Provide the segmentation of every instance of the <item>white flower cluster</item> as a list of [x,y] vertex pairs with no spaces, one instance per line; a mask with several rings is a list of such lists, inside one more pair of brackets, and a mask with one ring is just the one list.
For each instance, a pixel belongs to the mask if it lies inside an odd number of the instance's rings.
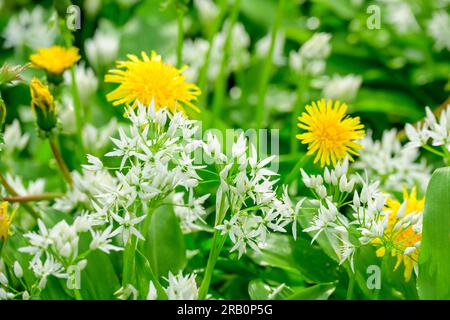
[[83,169],[81,174],[73,171],[72,176],[74,184],[72,188],[66,192],[63,198],[56,198],[52,208],[64,212],[69,212],[78,208],[89,210],[94,210],[93,204],[100,205],[102,199],[97,197],[114,189],[117,183],[117,179],[110,175],[108,171],[102,170],[91,171],[86,169]]
[[324,80],[324,85],[322,90],[322,94],[325,98],[338,100],[345,101],[349,102],[354,100],[362,83],[362,77],[357,75],[350,74],[343,76],[336,74],[331,77],[332,78]]
[[315,197],[319,199],[323,199],[330,197],[339,204],[345,200],[346,196],[354,190],[356,179],[353,177],[349,179],[347,175],[348,169],[348,158],[346,157],[343,161],[336,164],[335,169],[331,169],[325,168],[323,176],[321,175],[308,175],[302,168],[301,170],[302,180],[306,187],[311,189]]
[[448,105],[446,109],[442,111],[438,120],[429,107],[426,107],[426,117],[423,125],[419,124],[415,127],[410,124],[406,124],[405,129],[407,135],[410,141],[406,146],[408,148],[418,148],[427,146],[428,141],[431,140],[432,146],[441,147],[443,151],[447,156],[450,152],[450,105]]
[[[14,299],[18,297],[22,298],[24,300],[29,300],[30,296],[29,292],[25,290],[25,291],[21,292],[15,289],[8,279],[6,275],[4,260],[0,259],[0,300],[9,300]],[[13,275],[18,281],[22,281],[23,274],[23,270],[19,262],[15,261],[10,270],[12,269],[11,275]]]
[[316,33],[307,41],[306,41],[298,51],[291,51],[289,58],[291,68],[295,71],[300,72],[305,72],[313,76],[320,76],[325,70],[326,63],[325,61],[329,56],[331,52],[331,46],[330,42],[331,38],[331,34],[325,33]]
[[360,142],[363,147],[359,154],[358,158],[353,165],[353,168],[357,169],[361,172],[366,172],[368,176],[375,180],[380,181],[382,189],[390,191],[401,191],[405,186],[409,189],[417,185],[425,188],[428,184],[430,176],[430,169],[426,164],[425,159],[420,162],[416,162],[419,156],[418,150],[413,148],[404,148],[397,137],[397,131],[394,129],[384,132],[380,141],[374,140],[370,131]]
[[[128,118],[131,122],[128,135],[123,128],[119,128],[119,139],[111,138],[115,146],[113,151],[107,153],[106,157],[118,157],[120,161],[118,168],[113,170],[115,176],[113,185],[103,184],[103,190],[97,194],[95,204],[97,211],[111,217],[124,227],[123,232],[124,240],[127,240],[130,232],[141,238],[143,238],[132,225],[139,223],[144,218],[135,215],[141,205],[144,212],[149,208],[161,205],[164,200],[169,198],[175,190],[183,189],[189,192],[189,204],[183,212],[187,220],[186,225],[192,226],[195,219],[193,215],[201,215],[205,211],[199,208],[206,198],[193,199],[192,188],[197,186],[200,178],[196,170],[204,167],[194,164],[195,151],[203,145],[202,141],[194,138],[198,128],[195,121],[189,120],[181,113],[176,113],[172,115],[165,109],[156,110],[153,102],[147,107],[138,102],[136,111],[130,108],[128,112]],[[105,167],[101,160],[89,154],[87,161],[91,164],[83,166],[86,170],[98,174],[109,168]],[[179,194],[176,201],[182,201]],[[91,184],[88,190],[93,189]]]
[[412,10],[410,4],[403,2],[386,1],[386,20],[395,30],[399,34],[405,34],[415,32],[420,30],[419,25]]
[[435,43],[435,48],[440,51],[444,49],[450,52],[450,17],[449,13],[444,10],[442,10],[434,13],[432,17],[428,22],[427,27],[428,34],[434,39]]
[[[29,265],[36,278],[36,283],[29,289],[32,294],[40,291],[45,287],[49,276],[53,276],[59,278],[67,279],[67,287],[72,289],[71,284],[79,280],[79,273],[86,267],[87,263],[86,257],[93,250],[99,249],[106,252],[113,250],[121,250],[121,248],[111,245],[111,238],[115,236],[111,231],[110,227],[101,233],[94,231],[94,227],[102,225],[106,222],[103,218],[98,215],[84,212],[75,218],[73,224],[68,224],[64,219],[49,229],[45,225],[42,220],[38,220],[39,232],[29,232],[24,235],[30,245],[18,249],[21,252],[33,255]],[[90,248],[85,252],[79,253],[80,235],[89,231],[91,232],[92,238]],[[75,283],[77,286],[81,283]]]
[[2,147],[3,154],[2,159],[7,158],[13,155],[14,152],[21,152],[27,146],[30,136],[27,132],[22,134],[22,132],[19,119],[15,119],[10,125],[6,125],[3,137],[4,143]]
[[[347,174],[348,168],[348,158],[337,164],[334,170],[330,170],[326,167],[323,175],[309,176],[301,169],[302,179],[306,187],[310,188],[318,201],[318,205],[317,214],[312,218],[308,227],[302,231],[313,233],[313,243],[323,232],[334,249],[341,264],[348,260],[353,270],[353,256],[356,248],[363,243],[355,243],[350,240],[350,235],[356,231],[363,233],[363,230],[373,230],[373,225],[378,223],[380,215],[387,197],[378,191],[378,183],[370,184],[363,182],[361,193],[354,191],[356,183],[355,177],[349,178]],[[341,208],[348,203],[346,200],[353,193],[352,217],[352,221],[345,215],[341,212]]]
[[[248,65],[250,60],[250,56],[248,50],[250,43],[250,38],[244,27],[240,22],[235,23],[231,32],[231,38],[226,68],[226,72],[229,73],[240,70]],[[202,68],[209,45],[208,41],[198,38],[194,40],[188,39],[184,41],[183,48],[183,62],[190,66],[184,73],[191,81],[196,81]],[[221,32],[216,34],[212,42],[207,78],[212,82],[216,79],[220,71],[221,63],[223,55],[226,38],[226,32],[228,28],[228,22],[226,22]],[[176,57],[171,57],[168,61],[174,61]]]
[[[98,87],[98,80],[95,75],[93,70],[90,68],[85,66],[84,62],[77,64],[75,70],[75,77],[80,99],[81,104],[86,107],[88,106],[93,96],[96,92]],[[64,74],[64,79],[66,83],[70,86],[72,85],[72,80],[69,69]]]
[[[272,61],[275,65],[280,66],[284,65],[286,63],[286,59],[283,53],[285,41],[285,34],[282,32],[278,32],[276,35],[273,51],[272,57]],[[256,43],[256,54],[259,58],[264,59],[269,53],[270,46],[271,42],[272,35],[270,32]]]
[[[198,300],[198,290],[196,282],[196,274],[191,274],[184,276],[181,271],[177,275],[173,275],[170,271],[167,279],[168,285],[164,290],[169,300]],[[157,300],[157,292],[155,287],[152,281],[150,281],[148,294],[147,295],[147,300]]]
[[4,47],[7,48],[17,48],[21,49],[24,45],[33,50],[44,47],[48,47],[52,45],[57,35],[57,30],[56,23],[51,27],[46,16],[47,14],[41,6],[36,6],[31,12],[25,9],[22,10],[19,14],[12,17],[9,21],[4,31],[3,36],[5,38]]
[[[274,159],[274,155],[264,159],[258,159],[256,149],[253,144],[249,144],[242,133],[232,147],[232,153],[229,157],[222,153],[221,147],[213,135],[208,137],[207,146],[205,151],[212,150],[211,154],[217,159],[225,161],[225,165],[220,170],[220,185],[216,194],[216,214],[219,218],[219,222],[224,219],[216,228],[223,235],[227,234],[234,244],[230,251],[238,250],[239,256],[246,252],[247,245],[256,250],[265,245],[267,232],[271,231],[286,232],[285,227],[292,222],[292,230],[294,237],[296,236],[297,212],[303,202],[299,202],[295,207],[291,201],[285,188],[282,197],[278,198],[274,186],[278,180],[272,179],[277,174],[265,167]],[[225,220],[228,210],[231,216]]]
[[103,68],[111,65],[117,57],[119,49],[119,38],[116,32],[98,29],[92,38],[85,41],[85,47],[86,55],[91,65],[95,69],[97,73],[101,73]]

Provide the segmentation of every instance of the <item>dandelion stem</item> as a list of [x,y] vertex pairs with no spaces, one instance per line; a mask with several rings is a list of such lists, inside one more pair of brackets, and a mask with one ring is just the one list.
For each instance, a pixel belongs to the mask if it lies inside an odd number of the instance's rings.
[[55,159],[62,173],[64,178],[70,187],[73,185],[73,181],[70,173],[62,157],[58,144],[54,135],[50,135],[49,140],[50,146]]
[[299,143],[296,138],[297,130],[297,122],[298,122],[297,118],[299,117],[304,105],[307,100],[307,90],[309,86],[309,80],[306,75],[301,74],[297,86],[297,97],[292,115],[291,126],[291,154],[295,154],[298,150]]
[[8,196],[1,198],[0,198],[2,201],[15,202],[28,202],[41,201],[50,200],[64,196],[64,194],[63,193],[59,193],[53,192],[55,193],[48,193],[31,195],[19,196],[21,195],[13,196]]
[[212,109],[215,116],[220,118],[226,92],[227,78],[227,67],[229,63],[228,59],[230,46],[231,42],[232,32],[237,19],[240,7],[240,0],[235,0],[230,15],[228,22],[225,40],[220,68],[217,80],[215,84],[213,103]]
[[267,90],[272,64],[273,54],[278,30],[281,24],[283,9],[285,0],[279,0],[274,23],[272,30],[269,51],[264,62],[262,73],[260,80],[258,94],[258,100],[256,108],[256,120],[257,128],[260,128],[264,126],[267,119],[267,111],[265,104],[265,97]]
[[[15,190],[7,181],[1,173],[0,174],[0,182],[8,193],[15,197],[19,196],[17,192]],[[22,205],[33,217],[37,219],[40,218],[40,214],[33,209],[30,205],[26,203],[22,203]],[[6,201],[8,200],[3,200]]]

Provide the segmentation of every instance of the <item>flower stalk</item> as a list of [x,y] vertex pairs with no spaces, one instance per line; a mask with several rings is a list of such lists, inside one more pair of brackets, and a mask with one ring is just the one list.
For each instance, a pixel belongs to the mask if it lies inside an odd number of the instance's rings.
[[219,72],[214,91],[213,106],[212,105],[213,112],[215,116],[220,118],[225,97],[226,94],[227,66],[229,62],[228,59],[231,42],[231,39],[234,26],[237,20],[240,8],[240,0],[235,0],[230,15],[228,22],[225,40],[221,63]]
[[[15,197],[17,197],[19,196],[17,192],[15,190],[8,182],[2,174],[0,172],[0,182],[8,193]],[[35,219],[39,219],[40,218],[40,214],[34,210],[32,206],[31,206],[27,203],[22,203],[22,205]]]
[[258,92],[258,99],[256,109],[256,128],[262,128],[267,120],[268,111],[265,105],[265,98],[267,91],[270,76],[272,65],[273,53],[274,51],[277,34],[281,24],[285,0],[279,0],[274,23],[272,30],[269,51],[264,62],[262,73],[260,80]]
[[62,157],[58,144],[54,135],[49,136],[49,142],[53,155],[64,178],[70,187],[71,186],[73,185],[73,180],[69,170],[66,165],[64,160]]

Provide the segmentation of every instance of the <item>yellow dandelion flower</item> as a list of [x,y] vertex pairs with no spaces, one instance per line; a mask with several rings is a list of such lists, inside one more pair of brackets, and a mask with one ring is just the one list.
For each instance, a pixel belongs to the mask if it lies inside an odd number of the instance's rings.
[[78,52],[78,48],[72,47],[68,49],[60,46],[54,46],[47,48],[40,48],[37,53],[31,55],[30,59],[34,67],[44,70],[51,74],[58,75],[75,64],[80,58]]
[[5,240],[8,238],[9,232],[9,228],[11,224],[15,214],[16,210],[12,211],[11,217],[9,217],[8,212],[8,202],[1,202],[0,205],[0,240]]
[[338,101],[334,102],[331,100],[326,101],[323,99],[306,106],[306,111],[297,119],[299,120],[298,127],[307,131],[306,132],[295,136],[304,144],[308,144],[308,150],[307,155],[312,155],[316,153],[314,163],[320,162],[320,166],[330,165],[330,161],[335,166],[338,161],[346,157],[353,161],[352,155],[358,155],[357,150],[363,147],[355,141],[364,137],[364,127],[360,122],[359,117],[352,118],[346,115],[347,105]]
[[117,69],[112,69],[105,77],[105,82],[121,84],[118,87],[107,95],[108,101],[113,101],[113,105],[125,104],[134,106],[137,100],[145,105],[149,105],[154,98],[155,108],[167,107],[170,111],[184,111],[183,106],[187,106],[198,112],[200,110],[190,102],[194,101],[201,92],[199,88],[194,84],[186,82],[182,72],[187,66],[178,69],[171,65],[164,63],[161,57],[156,52],[152,51],[150,58],[145,52],[141,52],[142,60],[134,55],[128,55],[129,61],[117,61]]
[[[377,257],[383,257],[388,252],[390,252],[392,256],[398,258],[394,269],[396,271],[403,261],[404,267],[404,277],[406,281],[410,280],[414,267],[417,267],[417,263],[419,254],[419,249],[417,245],[421,241],[422,233],[411,225],[405,228],[398,225],[399,219],[400,219],[397,214],[402,205],[398,200],[391,198],[387,199],[387,208],[390,212],[388,219],[388,224],[382,238],[378,238],[372,241],[375,246],[379,247],[376,252]],[[408,195],[407,189],[403,191],[403,200],[406,201],[406,206],[403,218],[409,215],[414,214],[421,213],[424,207],[425,199],[417,199],[417,194],[415,186]],[[414,248],[411,253],[405,254],[406,248]]]

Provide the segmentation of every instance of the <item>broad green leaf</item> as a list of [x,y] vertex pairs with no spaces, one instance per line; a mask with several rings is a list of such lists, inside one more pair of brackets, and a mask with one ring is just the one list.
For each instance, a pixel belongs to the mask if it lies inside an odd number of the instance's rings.
[[336,287],[336,283],[324,283],[305,288],[300,288],[294,291],[294,293],[290,296],[286,298],[289,300],[327,300],[331,295],[334,291]]
[[425,299],[450,299],[450,166],[436,170],[433,174],[428,186],[423,217],[423,229],[419,261],[419,266],[418,289],[420,298]]
[[114,299],[114,292],[118,290],[121,285],[110,258],[107,254],[97,250],[91,253],[88,257],[88,263],[85,269],[81,273],[81,293],[84,299]]
[[143,252],[147,258],[156,277],[158,278],[167,276],[169,272],[176,273],[185,267],[187,261],[184,238],[180,228],[179,222],[173,211],[172,207],[164,205],[160,207],[153,213],[146,239]]
[[269,300],[269,297],[271,293],[271,288],[260,279],[256,280],[252,280],[249,284],[249,288],[248,289],[249,295],[252,300]]
[[252,252],[251,257],[258,265],[276,267],[288,271],[301,274],[306,281],[311,283],[330,282],[336,280],[338,276],[337,273],[338,267],[337,263],[326,255],[318,246],[311,244],[309,239],[301,237],[296,240],[286,235],[276,234],[270,234],[267,239],[267,245],[258,252]]

